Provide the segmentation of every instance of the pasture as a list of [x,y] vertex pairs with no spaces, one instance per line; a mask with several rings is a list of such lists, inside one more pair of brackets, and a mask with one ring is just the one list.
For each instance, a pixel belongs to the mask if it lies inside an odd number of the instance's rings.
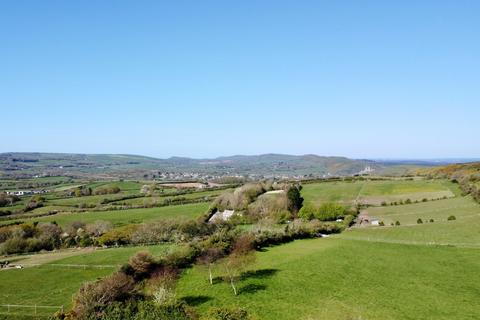
[[[385,222],[385,227],[362,227],[352,228],[344,232],[340,237],[369,241],[437,245],[448,245],[480,248],[480,206],[469,197],[457,198],[406,205],[371,208],[366,209],[370,218],[377,218]],[[455,215],[456,220],[448,221],[448,216]],[[400,226],[389,226],[396,221],[400,221]],[[423,223],[418,224],[416,220],[420,218]],[[435,222],[429,222],[431,218]]]
[[[36,221],[43,222],[52,222],[54,221],[61,226],[65,226],[73,222],[80,221],[86,223],[91,223],[99,220],[110,221],[116,226],[146,222],[162,219],[185,218],[196,218],[206,211],[210,203],[196,203],[192,204],[181,205],[150,208],[120,210],[100,211],[74,212],[70,213],[59,213],[55,215],[29,219],[21,219],[25,222],[32,222]],[[10,223],[12,221],[2,221],[0,224]]]
[[[48,258],[48,263],[42,263],[42,253],[24,260],[25,263],[40,263],[40,266],[28,267],[21,269],[0,270],[0,304],[63,306],[69,308],[73,296],[84,282],[94,280],[112,273],[122,264],[127,262],[130,256],[139,251],[148,250],[154,255],[158,255],[169,249],[171,245],[157,245],[145,247],[126,247],[88,251],[82,250],[70,253],[71,257],[56,259]],[[12,308],[8,314],[7,309],[0,307],[0,319],[11,319],[15,316],[20,319],[29,319],[34,313],[32,309],[18,308]],[[38,314],[44,318],[55,311],[50,309],[38,309]],[[62,258],[62,252],[57,255]],[[21,259],[16,263],[22,263]]]
[[[203,311],[213,306],[240,306],[264,320],[327,319],[477,319],[480,315],[478,304],[478,283],[480,279],[480,250],[468,248],[419,246],[346,240],[337,236],[325,239],[301,240],[268,249],[257,254],[257,262],[243,278],[240,284],[240,295],[234,296],[229,285],[220,280],[212,286],[208,283],[206,273],[198,268],[186,270],[178,287],[178,294],[186,300],[195,302],[199,310]],[[220,266],[215,275],[219,278],[224,274]]]
[[[230,285],[221,280],[225,273],[219,263],[214,270],[215,284],[210,286],[205,270],[197,266],[184,270],[177,287],[177,297],[182,299],[202,313],[214,306],[240,306],[262,320],[319,319],[480,319],[480,310],[478,306],[480,271],[480,206],[469,197],[461,197],[458,186],[443,180],[383,180],[379,181],[329,182],[305,184],[302,191],[305,201],[318,204],[333,201],[351,205],[358,201],[369,201],[376,205],[380,199],[436,199],[448,194],[447,199],[392,206],[371,206],[365,209],[368,216],[386,222],[384,227],[353,227],[340,234],[321,239],[299,240],[259,251],[255,262],[243,276],[239,284],[239,296],[234,296]],[[167,251],[168,245],[83,251],[47,256],[37,255],[27,258],[19,256],[25,264],[41,261],[42,266],[0,271],[0,300],[10,304],[70,305],[72,295],[85,282],[110,274],[136,252],[148,248],[154,255]],[[105,219],[118,226],[167,218],[196,218],[207,210],[209,203],[200,203],[156,208],[90,212],[60,213],[53,216],[30,219],[26,221],[54,221],[63,226],[75,221],[92,222]],[[84,268],[59,268],[56,264],[92,265]],[[279,194],[265,194],[258,198],[275,200]],[[13,319],[11,315],[5,316],[5,310],[0,309],[0,318]],[[32,310],[15,310],[20,314],[32,314]],[[255,227],[250,225],[238,227],[246,231]],[[205,191],[204,196],[214,196],[215,191]],[[449,215],[455,215],[456,220],[447,221]],[[398,219],[400,226],[389,226]],[[419,217],[424,223],[416,224]],[[199,196],[201,192],[187,195]],[[102,264],[105,268],[93,268]]]
[[460,194],[458,186],[448,181],[442,180],[357,180],[353,181],[342,181],[313,183],[303,185],[302,194],[306,202],[311,202],[318,205],[324,202],[339,202],[350,206],[356,202],[373,205],[379,205],[384,201],[388,203],[395,201],[404,201],[408,199],[412,201],[426,199],[436,199],[446,197],[454,197]]

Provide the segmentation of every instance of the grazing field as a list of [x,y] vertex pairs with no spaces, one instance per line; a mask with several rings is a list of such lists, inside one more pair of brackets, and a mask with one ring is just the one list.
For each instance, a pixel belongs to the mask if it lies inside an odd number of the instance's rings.
[[168,199],[172,200],[179,199],[194,199],[203,198],[207,200],[212,200],[216,197],[229,189],[225,190],[212,190],[196,192],[178,195],[176,196],[171,196],[159,194],[156,194],[152,196],[129,199],[112,202],[113,205],[143,205],[156,203],[160,203]]
[[[362,210],[368,217],[384,221],[386,226],[355,226],[340,234],[321,239],[299,240],[257,252],[257,260],[242,277],[239,286],[239,295],[235,297],[229,284],[221,281],[225,273],[220,264],[214,269],[215,283],[210,286],[205,270],[197,266],[184,270],[177,287],[177,296],[202,313],[214,306],[241,306],[260,319],[270,320],[317,319],[412,319],[480,319],[480,310],[478,306],[480,271],[480,205],[470,197],[462,197],[457,185],[443,180],[384,180],[378,181],[336,182],[306,184],[302,191],[305,201],[319,204],[330,200],[347,204],[374,199],[422,199],[428,195],[437,200],[440,194],[449,194],[447,199],[399,205],[371,206]],[[69,307],[72,296],[84,282],[111,274],[134,253],[145,248],[156,254],[166,251],[169,245],[94,250],[93,248],[40,255],[15,257],[17,263],[31,264],[42,263],[37,267],[0,271],[0,300],[6,304],[39,304]],[[156,208],[60,214],[25,221],[56,221],[61,227],[78,220],[89,223],[99,220],[107,220],[118,226],[167,218],[196,218],[207,210],[209,203],[200,203]],[[188,197],[213,196],[219,191],[207,191],[184,195]],[[274,200],[281,194],[270,193],[260,196],[257,200],[265,199]],[[10,314],[5,316],[5,308],[0,309],[0,319],[16,319]],[[20,314],[32,315],[32,310],[13,310]],[[253,230],[253,225],[242,225],[238,229]],[[78,267],[62,267],[58,264],[72,264]],[[389,226],[398,220],[401,226]],[[447,220],[453,214],[456,220]],[[43,315],[50,313],[42,309]],[[420,217],[423,223],[416,223]]]
[[[480,247],[480,205],[476,203],[469,197],[441,200],[408,205],[386,207],[372,208],[367,209],[369,216],[377,218],[385,222],[386,227],[363,227],[353,228],[343,233],[340,237],[369,241],[420,244],[454,245],[455,246]],[[399,221],[401,226],[389,226],[393,221]],[[455,220],[450,221],[446,220],[452,215],[455,216]],[[423,223],[419,224],[416,221],[420,218]],[[431,218],[435,222],[429,222]]]
[[[99,220],[109,221],[117,226],[135,223],[139,223],[162,219],[181,218],[196,218],[206,211],[209,205],[208,203],[194,203],[196,204],[191,204],[153,208],[104,211],[66,213],[60,213],[55,215],[38,218],[28,219],[21,219],[25,222],[31,221],[48,222],[56,221],[59,225],[64,226],[76,221],[80,221],[86,223],[90,223]],[[10,223],[12,221],[2,221],[0,224]]]
[[440,180],[380,180],[366,181],[347,181],[325,182],[306,184],[303,187],[302,194],[306,201],[318,205],[324,202],[340,202],[346,204],[352,204],[356,201],[367,204],[380,205],[383,201],[388,202],[411,199],[412,201],[425,199],[436,199],[446,197],[453,197],[460,194],[458,186],[448,181]]
[[[51,260],[47,263],[34,267],[29,267],[22,269],[0,270],[0,304],[63,306],[67,309],[70,305],[72,297],[85,281],[91,281],[110,274],[117,269],[119,265],[127,262],[130,256],[139,251],[144,250],[150,251],[153,255],[157,255],[167,250],[172,246],[166,245],[158,245],[145,247],[126,247],[110,249],[100,249],[84,253],[80,251],[70,257],[56,260]],[[0,319],[11,319],[15,317],[11,314],[17,315],[19,319],[34,319],[32,309],[18,308],[12,308],[11,313],[7,315],[7,308],[0,308]],[[56,310],[48,309],[39,309],[38,314],[45,316],[52,313]],[[77,265],[79,266],[59,266],[59,264]],[[43,260],[39,256],[38,261]],[[16,263],[22,263],[21,259]],[[31,259],[27,261],[32,264]]]
[[[196,301],[198,310],[205,310],[212,306],[242,306],[261,319],[271,320],[322,319],[476,319],[480,316],[478,304],[480,273],[480,250],[468,248],[419,246],[346,240],[336,237],[325,239],[303,240],[272,248],[258,254],[257,263],[241,282],[239,296],[234,296],[228,283],[218,282],[212,286],[208,283],[206,274],[198,268],[187,270],[181,279],[178,292],[186,301]],[[222,271],[218,270],[215,276],[223,276]]]
[[435,222],[446,221],[449,216],[454,215],[458,218],[473,216],[480,214],[480,205],[473,201],[471,197],[456,197],[458,198],[447,199],[394,206],[376,207],[367,208],[366,211],[371,218],[376,218],[384,221],[387,226],[396,221],[400,221],[402,225],[415,224],[418,218],[421,218],[424,222],[433,218]]

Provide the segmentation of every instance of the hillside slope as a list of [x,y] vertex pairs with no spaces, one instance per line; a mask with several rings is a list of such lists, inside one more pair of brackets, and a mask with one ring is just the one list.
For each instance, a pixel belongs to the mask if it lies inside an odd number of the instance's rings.
[[127,173],[131,176],[137,176],[142,173],[150,171],[165,172],[193,172],[212,175],[271,175],[284,176],[307,175],[321,176],[326,175],[350,175],[358,172],[369,166],[373,169],[382,169],[385,165],[368,160],[355,160],[342,157],[325,157],[314,155],[305,155],[301,156],[274,154],[247,156],[241,155],[211,159],[196,159],[177,157],[162,159],[133,155],[85,154],[29,153],[1,153],[0,158],[0,172],[6,177],[18,177],[36,175],[61,175],[84,176],[90,174],[102,174]]

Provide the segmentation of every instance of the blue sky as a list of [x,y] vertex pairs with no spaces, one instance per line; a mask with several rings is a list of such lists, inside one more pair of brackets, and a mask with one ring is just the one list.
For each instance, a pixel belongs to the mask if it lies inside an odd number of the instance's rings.
[[357,158],[403,158],[480,157],[479,129],[480,109],[480,1],[296,1],[0,1],[0,93],[1,127],[0,152],[26,151],[97,153],[126,153],[165,157],[173,156],[210,157],[223,155],[271,153],[340,155]]

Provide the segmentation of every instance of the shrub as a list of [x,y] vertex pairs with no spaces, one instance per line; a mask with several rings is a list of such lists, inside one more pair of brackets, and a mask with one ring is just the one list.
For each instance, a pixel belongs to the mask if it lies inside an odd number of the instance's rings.
[[200,319],[203,320],[248,320],[252,318],[248,314],[248,312],[243,309],[237,307],[231,308],[226,308],[214,307],[210,308],[205,316]]
[[421,218],[418,218],[417,220],[417,224],[423,224],[423,222]]
[[134,276],[137,278],[142,278],[146,276],[152,269],[153,267],[155,262],[153,256],[147,251],[140,251],[133,255],[129,260],[129,265],[132,271]]
[[400,226],[400,222],[397,220],[395,223],[396,226]]
[[99,244],[104,245],[120,245],[127,244],[131,243],[133,235],[138,228],[138,225],[127,225],[125,226],[116,228],[109,231],[102,235],[98,240]]
[[116,301],[125,301],[132,295],[135,285],[133,278],[122,272],[117,272],[109,276],[98,281],[87,283],[82,287],[74,298],[72,311],[76,319],[89,319],[96,315],[96,311]]
[[321,221],[330,221],[335,220],[345,215],[346,209],[345,207],[337,203],[326,203],[322,204],[318,210],[315,215],[315,217]]
[[450,216],[446,219],[449,221],[457,220],[455,219],[457,218],[453,215]]
[[117,186],[113,186],[115,187],[102,187],[95,189],[94,194],[97,195],[115,194],[120,192],[121,191],[119,187]]
[[387,206],[387,202],[386,201],[382,201],[381,204],[381,206]]
[[385,225],[384,221],[380,221],[379,224],[379,226],[385,226]]
[[434,221],[434,219],[432,218],[428,221],[431,223],[435,222]]
[[92,224],[89,224],[85,226],[86,233],[92,236],[98,237],[105,233],[109,231],[113,228],[113,224],[111,222],[107,221],[102,221],[98,220],[100,221],[96,221]]
[[311,220],[315,218],[315,215],[317,211],[317,209],[311,202],[307,202],[300,210],[298,213],[298,217],[303,219],[306,220]]

